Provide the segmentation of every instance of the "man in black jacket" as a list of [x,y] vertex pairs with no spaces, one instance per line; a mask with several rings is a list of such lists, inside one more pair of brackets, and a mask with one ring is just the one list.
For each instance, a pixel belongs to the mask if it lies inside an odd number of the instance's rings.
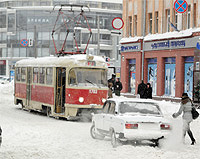
[[123,87],[122,88],[122,83],[121,83],[119,78],[117,78],[117,79],[114,86],[115,95],[120,96],[120,91],[121,91]]
[[146,96],[147,100],[148,98],[151,99],[152,99],[152,88],[150,84],[151,83],[147,83]]
[[143,81],[143,79],[140,84],[138,86],[137,94],[141,95],[140,96],[140,98],[146,98],[146,92],[147,86]]

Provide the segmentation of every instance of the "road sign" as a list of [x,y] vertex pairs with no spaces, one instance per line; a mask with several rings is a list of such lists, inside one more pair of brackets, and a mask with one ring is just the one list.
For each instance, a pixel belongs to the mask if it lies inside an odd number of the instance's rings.
[[20,43],[23,47],[26,47],[29,43],[30,42],[26,39],[22,39]]
[[200,42],[197,42],[196,47],[196,48],[200,50]]
[[124,21],[121,19],[123,18],[117,17],[113,19],[112,22],[112,27],[117,30],[118,30],[122,29],[124,25]]
[[187,4],[186,0],[176,0],[174,3],[174,7],[175,11],[177,11],[179,13],[183,13],[187,11],[188,7],[188,2]]

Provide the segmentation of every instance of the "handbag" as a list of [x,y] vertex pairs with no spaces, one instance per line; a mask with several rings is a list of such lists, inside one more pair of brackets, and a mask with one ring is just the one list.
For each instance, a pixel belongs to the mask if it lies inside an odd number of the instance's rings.
[[199,114],[193,106],[192,109],[191,114],[192,112],[192,117],[194,120],[198,118],[199,116]]

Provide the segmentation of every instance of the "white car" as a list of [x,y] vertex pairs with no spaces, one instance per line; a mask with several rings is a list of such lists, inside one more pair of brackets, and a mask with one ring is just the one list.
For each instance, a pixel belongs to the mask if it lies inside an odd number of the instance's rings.
[[120,98],[116,99],[112,99],[108,99],[105,103],[103,108],[103,112],[99,114],[94,114],[92,120],[92,125],[90,131],[91,136],[95,139],[99,138],[103,139],[106,135],[107,136],[111,137],[111,143],[115,148],[120,141],[135,141],[148,140],[152,142],[157,146],[159,145],[159,140],[163,138],[169,134],[171,127],[168,120],[164,118],[157,101],[140,99]]
[[10,79],[9,77],[0,76],[0,84],[2,84],[9,83]]

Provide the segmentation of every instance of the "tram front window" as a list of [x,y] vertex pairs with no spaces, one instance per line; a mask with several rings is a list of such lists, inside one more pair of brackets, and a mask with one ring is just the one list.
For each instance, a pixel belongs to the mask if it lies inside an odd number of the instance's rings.
[[69,85],[72,86],[79,85],[77,86],[81,86],[100,87],[107,87],[107,74],[106,70],[102,69],[96,69],[78,68],[73,68],[75,69],[71,69],[69,73]]

